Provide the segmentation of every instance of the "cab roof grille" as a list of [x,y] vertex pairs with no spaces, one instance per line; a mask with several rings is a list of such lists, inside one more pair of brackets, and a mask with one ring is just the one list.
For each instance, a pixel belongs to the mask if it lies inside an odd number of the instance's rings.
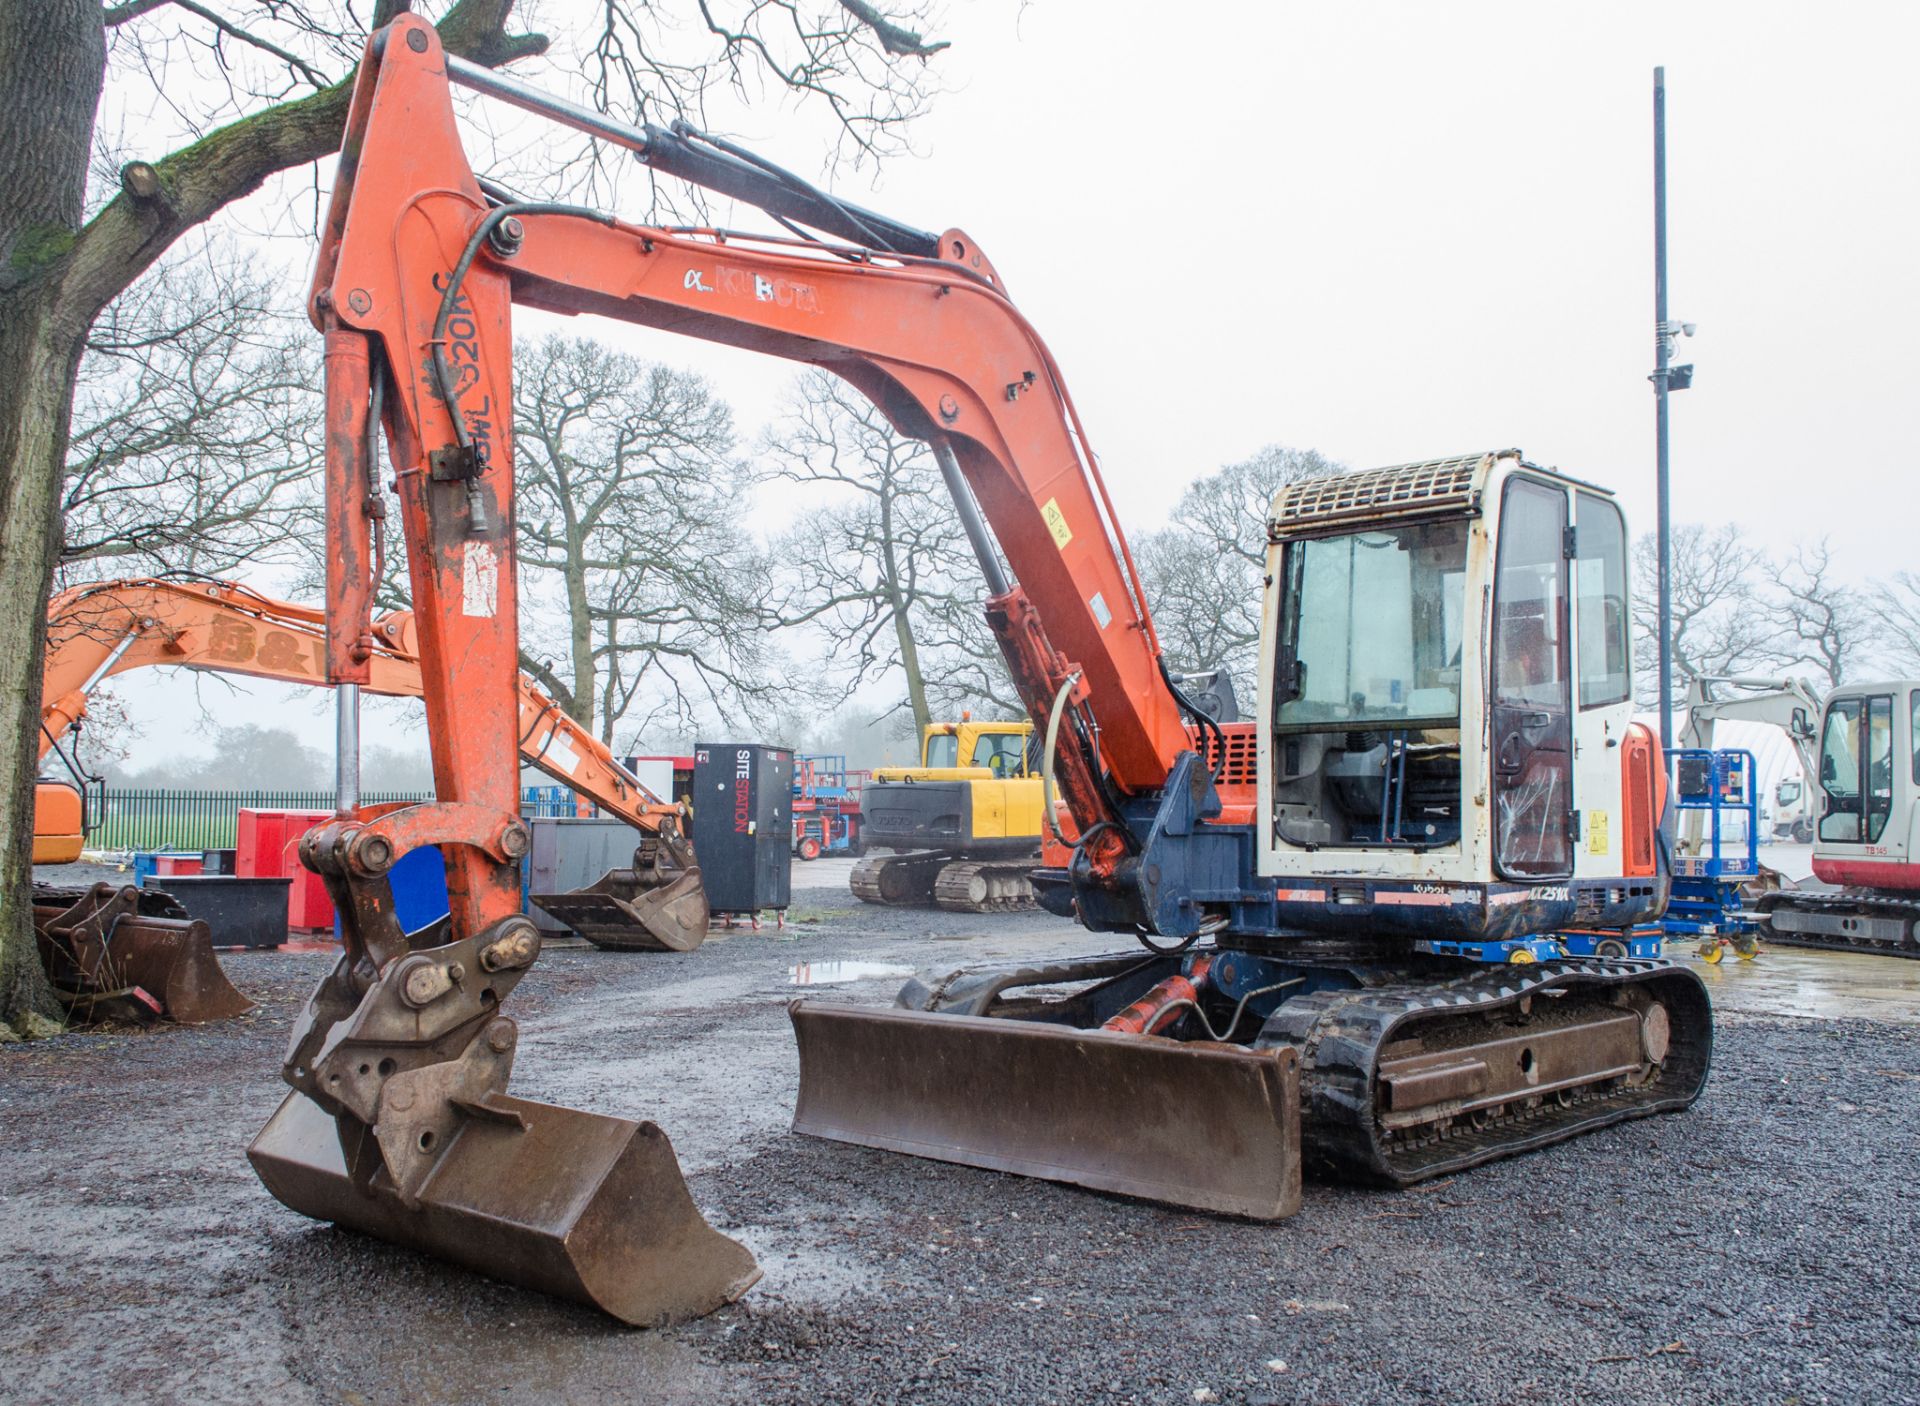
[[1282,490],[1268,533],[1272,541],[1326,524],[1412,516],[1463,515],[1476,512],[1484,468],[1500,457],[1521,458],[1519,450],[1502,450],[1300,480]]

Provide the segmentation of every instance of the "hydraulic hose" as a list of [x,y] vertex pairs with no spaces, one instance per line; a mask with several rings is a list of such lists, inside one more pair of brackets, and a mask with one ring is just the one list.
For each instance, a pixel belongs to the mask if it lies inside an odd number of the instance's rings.
[[[541,202],[497,205],[488,210],[478,222],[448,280],[435,320],[430,346],[433,375],[451,421],[457,446],[464,451],[472,451],[471,436],[460,410],[457,383],[447,351],[447,330],[465,277],[484,242],[503,221],[522,214],[551,214],[580,218],[611,226],[617,222],[611,214],[572,204]],[[469,533],[482,537],[490,530],[476,480],[482,465],[474,464],[468,483]]]
[[1063,682],[1056,694],[1048,715],[1041,771],[1043,786],[1043,819],[1055,842],[1063,846],[1068,843],[1058,826],[1055,812],[1056,794],[1054,783],[1054,762],[1060,724],[1068,696],[1081,677],[1081,671],[1075,669]]

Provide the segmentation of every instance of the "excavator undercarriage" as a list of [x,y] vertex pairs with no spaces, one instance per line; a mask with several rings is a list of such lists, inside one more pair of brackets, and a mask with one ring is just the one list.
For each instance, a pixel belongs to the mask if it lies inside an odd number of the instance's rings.
[[1200,946],[1177,958],[1127,952],[1041,965],[1012,963],[964,968],[928,983],[909,982],[893,1011],[878,1016],[811,999],[789,1006],[802,1060],[797,1132],[1261,1219],[1278,1219],[1297,1211],[1300,1173],[1400,1187],[1580,1135],[1611,1123],[1687,1106],[1698,1094],[1710,1064],[1711,1030],[1705,990],[1693,974],[1657,961],[1600,960],[1487,969],[1448,961],[1310,965]]
[[850,876],[850,889],[861,901],[882,906],[935,907],[954,912],[987,913],[1032,910],[1037,904],[1030,876],[1036,862],[1032,856],[1010,859],[967,859],[940,850],[902,853],[869,853],[856,864]]

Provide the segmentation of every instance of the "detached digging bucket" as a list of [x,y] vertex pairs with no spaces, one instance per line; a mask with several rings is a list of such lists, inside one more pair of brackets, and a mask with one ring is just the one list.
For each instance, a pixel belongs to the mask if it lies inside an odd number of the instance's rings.
[[336,1120],[301,1093],[289,1094],[249,1149],[249,1159],[271,1193],[287,1207],[317,1220],[328,1221],[453,1262],[491,1278],[595,1307],[632,1326],[657,1326],[697,1318],[741,1297],[761,1276],[747,1249],[709,1226],[694,1205],[667,1137],[656,1125],[493,1094],[467,1106],[413,1206],[407,1205],[382,1168],[363,1187],[349,1173],[342,1142],[363,1144],[355,1161],[381,1166],[370,1132],[348,1116]]
[[592,885],[566,893],[531,896],[531,901],[594,945],[607,950],[689,951],[698,948],[708,935],[710,916],[699,868],[683,871],[667,884],[648,887],[634,869],[611,870]]
[[101,882],[81,893],[54,889],[36,894],[34,918],[40,954],[53,982],[76,1018],[142,1009],[183,1024],[199,1024],[240,1016],[255,1005],[232,985],[214,953],[209,926],[202,920],[142,913],[143,905],[185,915],[177,903],[160,895]]

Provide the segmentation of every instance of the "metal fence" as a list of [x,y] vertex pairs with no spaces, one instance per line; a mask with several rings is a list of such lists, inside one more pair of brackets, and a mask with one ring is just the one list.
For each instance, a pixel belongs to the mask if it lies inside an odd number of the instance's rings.
[[[235,847],[239,809],[333,811],[336,800],[332,791],[228,791],[140,790],[108,788],[92,797],[94,825],[87,838],[89,847],[104,850],[169,850],[192,851]],[[522,798],[522,813],[526,818],[577,815],[584,809],[575,794],[563,786],[525,787]],[[372,792],[361,795],[362,805],[433,800],[431,792]]]
[[[96,826],[87,838],[90,847],[108,850],[173,850],[192,851],[235,847],[237,815],[239,809],[332,811],[336,802],[332,791],[229,791],[135,790],[109,788],[100,794]],[[408,792],[363,793],[362,803],[409,802],[431,799],[430,793]]]

